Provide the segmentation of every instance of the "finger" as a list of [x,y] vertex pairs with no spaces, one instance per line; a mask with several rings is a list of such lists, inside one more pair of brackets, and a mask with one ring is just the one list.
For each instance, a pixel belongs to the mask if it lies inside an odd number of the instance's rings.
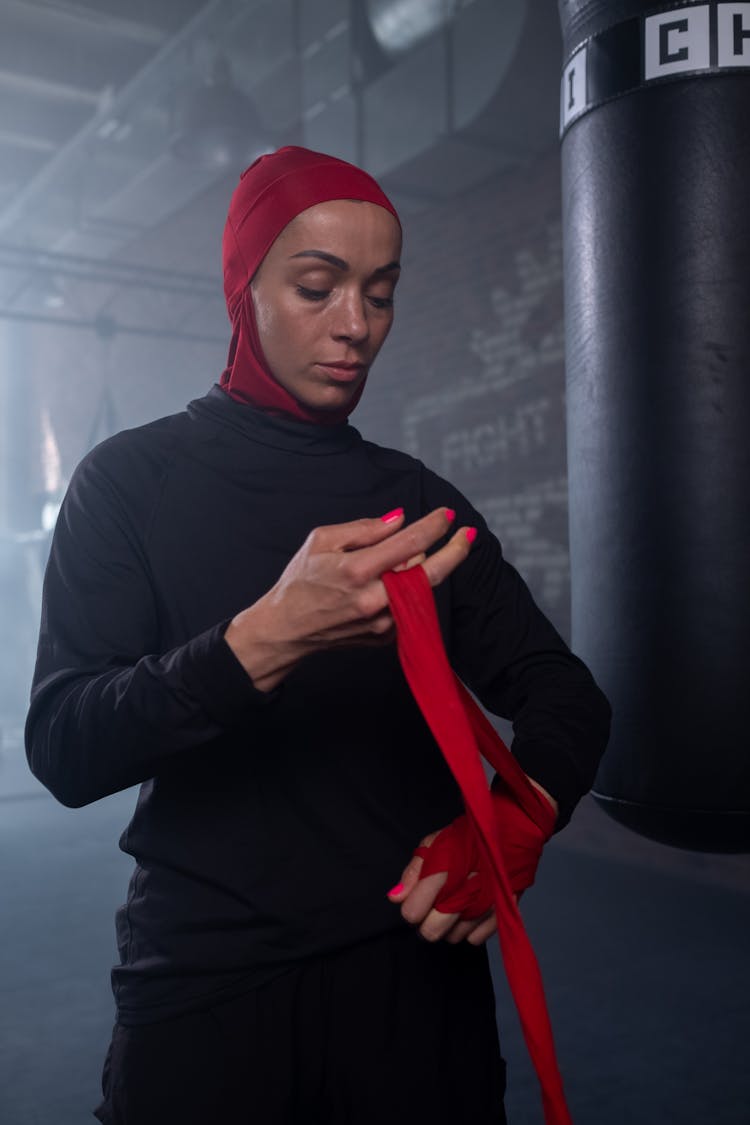
[[497,929],[495,912],[493,911],[489,918],[482,922],[467,936],[466,941],[473,945],[479,945],[486,941]]
[[[433,910],[433,905],[438,894],[447,879],[447,872],[436,872],[420,879],[407,895],[401,899],[401,913],[405,920],[412,924],[422,924],[432,910],[435,916],[432,921],[431,926],[447,916]],[[452,918],[451,924],[456,920]]]
[[346,523],[326,525],[315,528],[308,537],[308,545],[321,552],[351,550],[376,545],[391,536],[404,526],[404,512],[402,508],[398,508],[380,517],[360,519]]
[[353,643],[359,646],[392,644],[396,636],[396,630],[392,615],[387,608],[367,617],[359,617],[336,626],[329,626],[316,632],[310,632],[305,640],[314,652],[317,645],[324,644],[326,648],[351,647]]
[[[486,912],[481,918],[463,919],[457,922],[450,932],[458,936],[452,939],[461,942],[465,937],[473,945],[479,945],[496,932],[497,928],[497,920],[494,909]],[[516,902],[516,906],[521,895],[515,893],[513,897]],[[481,933],[476,932],[481,926]]]
[[411,568],[424,562],[427,557],[424,551],[412,557],[405,563],[391,568],[396,572],[406,570]]
[[419,926],[419,934],[428,941],[436,941],[447,937],[461,917],[458,913],[444,913],[432,908],[426,915]]
[[456,514],[450,509],[444,507],[437,509],[411,524],[402,528],[386,540],[378,543],[365,553],[358,561],[361,580],[376,580],[383,572],[402,565],[415,556],[424,552],[448,532]]
[[[365,648],[370,647],[379,648],[392,646],[395,642],[397,636],[395,626],[389,630],[382,633],[360,634],[356,639],[356,646]],[[351,647],[354,642],[352,639],[336,647]]]
[[[418,881],[423,862],[423,858],[417,855],[413,855],[403,870],[399,882],[387,893],[389,898],[395,902],[402,902],[409,894]],[[427,836],[420,842],[420,846],[429,846],[438,833],[434,832]]]
[[492,915],[490,910],[477,919],[463,919],[459,916],[448,935],[446,935],[446,940],[452,943],[459,942],[463,940],[484,921]]
[[358,647],[384,647],[392,645],[395,641],[397,636],[395,626],[392,622],[388,624],[384,620],[382,627],[374,628],[370,625],[361,623],[343,628],[332,633],[330,631],[326,634],[325,645],[326,649],[336,649],[351,648],[354,644]]
[[464,528],[459,529],[443,547],[429,556],[423,564],[423,568],[432,586],[437,586],[463,562],[469,555],[476,532],[474,528]]

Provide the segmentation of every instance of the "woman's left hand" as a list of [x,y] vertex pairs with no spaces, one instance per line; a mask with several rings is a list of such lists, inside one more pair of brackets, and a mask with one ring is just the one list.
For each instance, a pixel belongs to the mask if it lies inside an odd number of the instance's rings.
[[[422,856],[413,855],[402,874],[399,892],[391,891],[388,895],[390,901],[401,905],[401,913],[406,921],[418,927],[420,935],[428,941],[445,940],[453,944],[465,939],[472,945],[483,944],[496,930],[496,919],[494,909],[475,919],[460,919],[459,913],[444,913],[433,908],[434,901],[447,878],[447,872],[436,872],[420,880],[419,875],[423,862]],[[428,847],[439,833],[434,831],[419,842]],[[517,903],[519,896],[513,895]]]
[[[400,904],[402,916],[410,923],[418,926],[422,937],[430,941],[445,940],[455,943],[465,939],[471,944],[478,945],[484,943],[497,929],[494,909],[486,912],[477,919],[461,919],[460,913],[445,913],[434,908],[433,904],[447,878],[447,872],[435,872],[420,880],[423,857],[413,854],[402,874],[400,883],[387,895],[391,902]],[[556,816],[559,810],[558,802],[538,781],[526,775],[527,779],[549,802]],[[440,832],[436,831],[420,840],[420,846],[429,847]],[[517,905],[523,890],[519,887],[519,892],[513,894]],[[466,878],[474,877],[477,872],[471,872]]]

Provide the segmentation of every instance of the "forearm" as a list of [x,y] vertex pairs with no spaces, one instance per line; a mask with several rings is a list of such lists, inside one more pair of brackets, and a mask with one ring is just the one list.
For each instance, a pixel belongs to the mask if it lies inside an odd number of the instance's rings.
[[578,802],[590,789],[607,742],[611,712],[607,701],[585,669],[571,664],[563,671],[551,675],[546,683],[542,682],[542,668],[528,675],[518,689],[525,699],[520,707],[512,710],[514,732],[513,753],[525,773],[558,802],[555,832],[562,830],[569,821]]
[[216,739],[257,705],[264,706],[272,697],[259,693],[223,641],[224,625],[219,625],[164,655],[144,656],[132,666],[106,670],[94,675],[61,668],[35,679],[26,727],[26,747],[30,769],[60,802],[76,808],[154,777],[171,757]]

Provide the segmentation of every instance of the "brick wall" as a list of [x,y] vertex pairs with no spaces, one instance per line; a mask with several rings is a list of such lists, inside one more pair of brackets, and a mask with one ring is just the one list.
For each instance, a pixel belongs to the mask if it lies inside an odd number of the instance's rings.
[[398,289],[396,324],[370,376],[366,393],[352,420],[368,438],[408,450],[459,487],[481,511],[502,542],[507,556],[526,578],[539,603],[566,639],[570,639],[569,575],[564,400],[564,362],[559,154],[556,148],[530,168],[487,183],[458,201],[405,218],[404,273]]

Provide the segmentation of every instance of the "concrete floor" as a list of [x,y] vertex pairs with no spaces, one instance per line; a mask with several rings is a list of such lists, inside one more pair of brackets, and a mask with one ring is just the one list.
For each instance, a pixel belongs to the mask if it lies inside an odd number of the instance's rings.
[[[523,912],[542,970],[568,1102],[576,1125],[750,1125],[750,859],[681,852],[639,839],[607,819],[590,798],[585,798],[568,828],[547,847],[535,886],[523,898]],[[114,1017],[108,972],[116,957],[113,916],[125,893],[132,863],[116,846],[134,805],[135,789],[75,811],[62,808],[28,773],[17,729],[7,731],[0,757],[0,1121],[4,1125],[86,1125],[98,1100],[101,1068]],[[506,1106],[510,1125],[541,1125],[543,1119],[538,1089],[493,938],[491,947],[501,1041],[509,1072]]]

